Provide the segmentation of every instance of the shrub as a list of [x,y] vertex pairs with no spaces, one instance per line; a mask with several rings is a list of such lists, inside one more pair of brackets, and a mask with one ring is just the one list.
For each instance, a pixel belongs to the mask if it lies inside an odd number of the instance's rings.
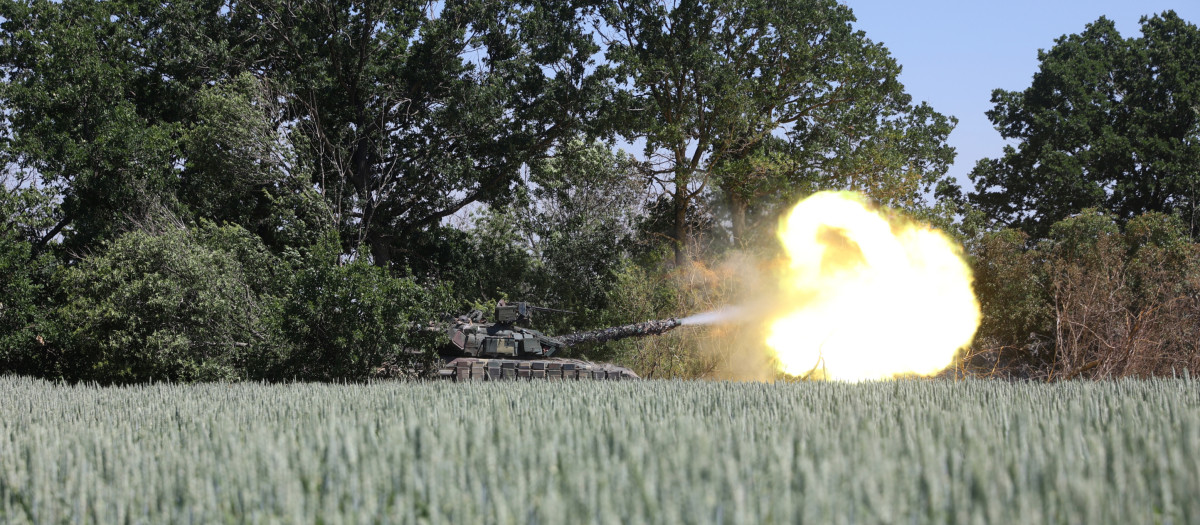
[[194,228],[177,225],[162,225],[123,234],[64,274],[61,284],[67,300],[58,317],[65,331],[63,363],[67,378],[113,382],[138,382],[152,380],[226,380],[244,378],[263,368],[262,357],[280,342],[271,329],[271,298],[265,291],[275,270],[257,239],[237,226],[219,227],[206,223]]
[[31,247],[29,243],[17,238],[9,232],[0,228],[0,373],[7,371],[22,373],[34,373],[47,364],[46,359],[39,358],[39,348],[44,346],[44,339],[38,329],[46,311],[39,306],[43,288],[38,279],[38,266],[43,265],[45,261],[31,257]]
[[48,212],[50,196],[35,188],[7,188],[7,179],[0,189],[0,373],[9,372],[40,375],[54,374],[54,351],[44,344],[54,326],[46,321],[54,306],[47,285],[55,265],[54,259],[47,253],[35,253],[34,243],[50,230],[55,220]]
[[971,372],[987,375],[999,372],[1011,373],[1022,367],[1025,375],[1050,366],[1053,359],[1053,343],[1045,332],[1053,317],[1053,311],[1046,294],[1045,278],[1036,250],[1027,250],[1028,236],[1019,230],[1008,229],[984,233],[972,246],[976,296],[980,303],[982,318],[973,346],[964,359]]
[[[694,325],[685,326],[659,336],[625,339],[597,348],[581,348],[576,351],[589,352],[586,357],[621,362],[645,378],[712,378],[748,380],[772,380],[779,376],[770,353],[766,351],[760,334],[765,327],[748,319],[738,323],[702,326]],[[603,325],[616,325],[672,317],[680,317],[746,303],[747,295],[762,291],[748,276],[770,270],[748,256],[744,258],[731,251],[725,259],[710,266],[695,260],[684,267],[667,272],[649,270],[639,265],[629,264],[617,277],[617,284],[609,296],[610,307],[604,312]],[[765,322],[770,317],[755,315]]]
[[418,328],[434,320],[446,307],[446,292],[440,288],[432,290],[421,287],[412,277],[398,278],[389,276],[385,269],[373,266],[362,260],[344,261],[336,238],[328,236],[294,264],[288,292],[281,308],[281,327],[289,342],[289,351],[272,377],[323,380],[343,379],[360,380],[375,375],[407,372],[421,369],[431,357],[437,339]]
[[1176,217],[1151,212],[1130,220],[1122,232],[1111,216],[1091,209],[1052,225],[1049,238],[1030,248],[1021,234],[1009,231],[985,234],[975,247],[976,290],[983,308],[984,322],[966,362],[974,372],[1000,371],[1047,378],[1089,377],[1094,378],[1163,375],[1200,365],[1200,275],[1200,249]]

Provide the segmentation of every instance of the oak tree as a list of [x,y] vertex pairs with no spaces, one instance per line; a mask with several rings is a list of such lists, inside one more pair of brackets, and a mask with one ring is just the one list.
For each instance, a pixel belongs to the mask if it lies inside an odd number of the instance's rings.
[[1200,54],[1200,29],[1170,11],[1141,19],[1141,37],[1122,38],[1112,21],[1102,17],[1079,33],[1060,37],[1049,51],[1039,51],[1040,68],[1024,91],[995,90],[991,97],[995,106],[987,115],[1005,139],[1013,142],[1000,158],[980,160],[970,176],[976,188],[970,199],[999,224],[1017,227],[1037,237],[1046,235],[1051,224],[1091,206],[1110,210],[1123,222],[1150,210],[1181,216],[1195,237],[1200,232]]
[[264,43],[263,72],[283,85],[292,121],[306,136],[305,152],[314,168],[313,180],[324,192],[349,248],[371,256],[377,266],[415,255],[407,251],[419,233],[473,203],[504,203],[519,184],[522,166],[547,155],[560,138],[571,137],[589,121],[604,87],[589,64],[598,47],[579,22],[587,10],[571,0],[438,1],[358,0],[315,2],[288,0],[253,0],[234,8],[252,11],[261,24],[254,30]]
[[[648,175],[672,198],[676,264],[685,262],[690,208],[716,182],[726,191],[738,225],[748,204],[781,188],[812,186],[869,189],[878,184],[873,179],[884,174],[911,177],[925,189],[944,172],[953,152],[943,143],[952,121],[923,105],[914,107],[897,78],[900,67],[885,48],[854,29],[851,9],[832,0],[681,0],[670,4],[649,0],[616,0],[606,5],[598,28],[623,90],[617,106],[624,118],[622,130],[628,138],[643,141]],[[783,150],[761,146],[773,136],[787,139],[786,157],[770,158]],[[906,142],[918,142],[916,158],[906,154],[884,159]],[[748,158],[759,167],[769,166],[769,173],[744,168]],[[763,174],[761,183],[747,179],[747,174]],[[889,166],[879,170],[877,160]]]

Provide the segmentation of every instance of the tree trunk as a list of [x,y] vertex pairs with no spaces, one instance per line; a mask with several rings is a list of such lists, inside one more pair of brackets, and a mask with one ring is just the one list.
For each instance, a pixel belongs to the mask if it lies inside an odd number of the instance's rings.
[[367,242],[369,245],[372,257],[372,262],[375,266],[388,269],[392,254],[391,244],[388,239],[378,234],[372,235],[368,232]]
[[675,264],[677,268],[682,268],[687,261],[687,243],[689,231],[687,219],[688,205],[688,201],[686,193],[686,189],[682,190],[677,189],[674,198],[675,215],[674,222],[675,230],[674,234],[675,240],[674,252],[675,256]]
[[746,217],[745,217],[747,205],[744,199],[740,196],[732,193],[729,198],[733,235],[733,246],[740,248],[744,245],[745,241],[746,227]]

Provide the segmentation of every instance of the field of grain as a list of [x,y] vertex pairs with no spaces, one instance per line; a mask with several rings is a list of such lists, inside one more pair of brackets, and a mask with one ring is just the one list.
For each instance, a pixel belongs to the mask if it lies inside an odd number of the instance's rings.
[[696,382],[432,383],[153,386],[122,388],[74,387],[12,377],[0,379],[0,523],[422,522],[465,523],[1185,523],[1200,515],[1200,386],[1190,379],[1042,385],[976,381],[774,384]]

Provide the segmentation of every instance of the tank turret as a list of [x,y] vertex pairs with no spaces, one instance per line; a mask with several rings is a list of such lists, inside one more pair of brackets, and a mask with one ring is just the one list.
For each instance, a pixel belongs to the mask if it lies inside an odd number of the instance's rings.
[[483,318],[482,313],[477,310],[468,315],[457,318],[447,332],[452,345],[465,355],[475,357],[503,357],[531,359],[541,357],[548,357],[565,347],[563,342],[533,329],[519,325],[530,323],[535,312],[573,313],[567,311],[533,306],[523,302],[510,305],[502,303],[497,306],[494,313],[494,322],[486,322]]

